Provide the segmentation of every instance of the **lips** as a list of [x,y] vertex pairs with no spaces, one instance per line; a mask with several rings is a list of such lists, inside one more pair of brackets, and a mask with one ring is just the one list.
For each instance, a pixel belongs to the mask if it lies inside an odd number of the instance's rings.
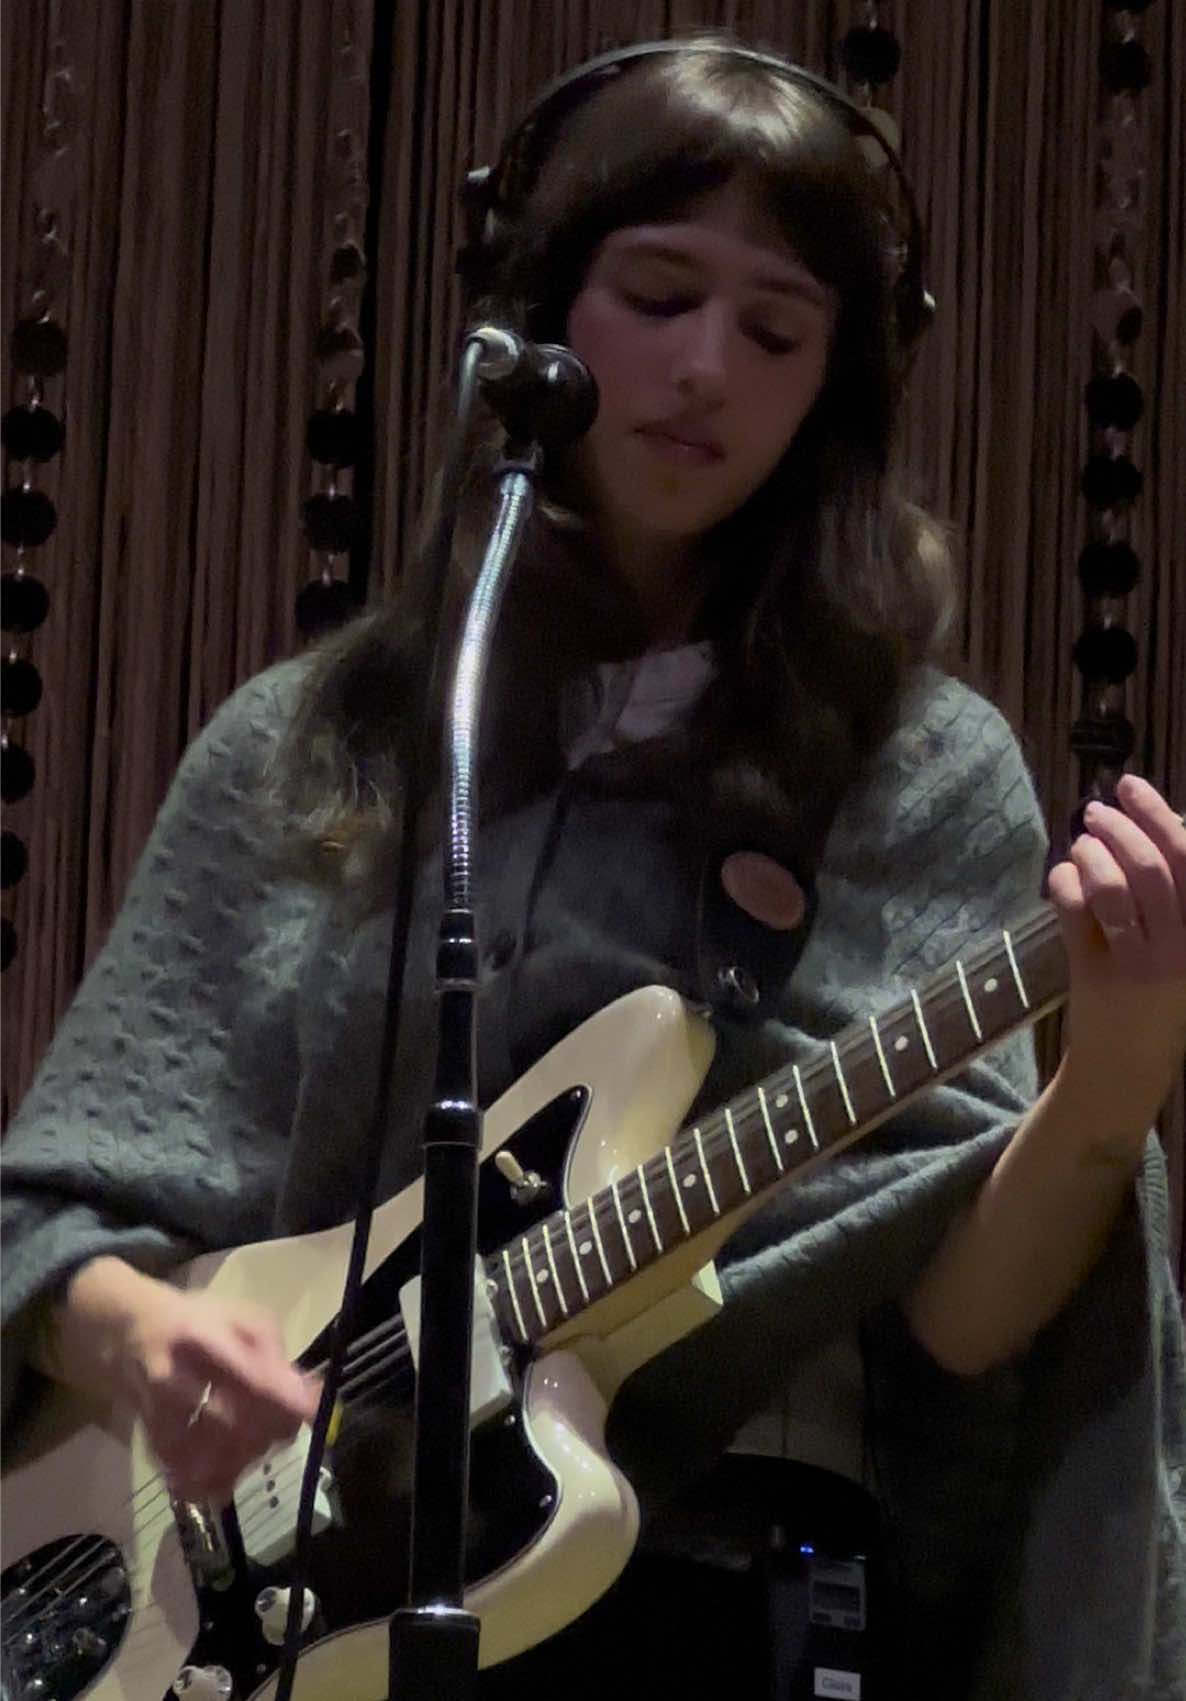
[[721,460],[724,455],[724,448],[716,438],[691,426],[684,426],[674,422],[661,422],[638,427],[637,433],[653,451],[665,458],[682,464],[707,465]]

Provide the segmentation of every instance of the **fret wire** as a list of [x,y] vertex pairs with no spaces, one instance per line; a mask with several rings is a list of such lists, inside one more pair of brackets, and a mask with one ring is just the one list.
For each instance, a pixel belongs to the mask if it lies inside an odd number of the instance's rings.
[[736,1166],[744,1191],[747,1196],[751,1195],[752,1189],[742,1157],[736,1134],[732,1111],[726,1106],[724,1112],[724,1116]]
[[937,1072],[938,1065],[932,1045],[931,1040],[923,1015],[917,991],[912,989],[911,998],[917,1023],[932,1070]]
[[569,1317],[569,1308],[563,1290],[551,1243],[547,1222],[542,1223],[542,1230],[544,1246],[553,1279],[555,1291],[564,1317]]
[[896,1099],[897,1094],[884,1051],[877,1022],[871,1014],[868,1019],[882,1074],[891,1099]]
[[522,1235],[520,1239],[526,1271],[534,1302],[542,1326],[547,1327],[547,1318],[541,1302],[530,1249],[526,1237]]
[[715,1190],[705,1156],[700,1130],[698,1126],[692,1130],[699,1157],[700,1167],[705,1181],[711,1207],[714,1216],[720,1216],[720,1210]]
[[794,1082],[808,1135],[816,1152],[820,1150],[819,1142],[815,1129],[814,1123],[804,1090],[800,1070],[798,1064],[793,1064],[792,1069]]
[[837,1045],[834,1040],[829,1043],[833,1067],[837,1082],[843,1099],[848,1120],[851,1127],[856,1125],[857,1120],[848,1088],[842,1069]]
[[1014,953],[1013,945],[1009,930],[1003,929],[1002,935],[1009,960],[1012,973],[1024,1008],[1028,1010],[1030,1006],[1030,1000],[1023,982]]
[[780,1174],[785,1171],[785,1163],[780,1152],[770,1116],[765,1092],[760,1084],[757,1088],[757,1094],[767,1136],[775,1164]]
[[571,1213],[566,1211],[563,1216],[574,1268],[584,1301],[587,1305],[590,1300],[590,1296],[583,1270],[573,1230]]
[[[609,1192],[632,1272],[639,1269],[623,1199],[627,1201],[635,1218],[642,1214],[635,1208],[636,1196],[646,1211],[657,1254],[666,1250],[658,1217],[661,1195],[653,1198],[651,1188],[660,1184],[664,1167],[684,1235],[693,1233],[682,1195],[683,1188],[677,1164],[689,1163],[701,1173],[713,1215],[719,1217],[723,1209],[712,1177],[712,1162],[730,1146],[732,1163],[748,1196],[754,1191],[747,1169],[744,1141],[759,1137],[751,1119],[755,1093],[767,1140],[779,1175],[787,1169],[773,1121],[766,1087],[773,1093],[778,1082],[793,1083],[806,1128],[815,1152],[822,1150],[811,1108],[811,1098],[818,1099],[829,1066],[841,1094],[851,1127],[859,1126],[838,1043],[830,1041],[830,1054],[802,1067],[790,1064],[790,1074],[780,1071],[738,1103],[738,1110],[727,1104],[712,1123],[685,1131],[673,1146],[656,1155],[650,1185],[643,1164],[601,1193]],[[513,1255],[509,1247],[494,1256],[501,1259],[516,1329],[524,1343],[530,1338],[517,1289],[513,1257],[523,1258],[535,1308],[545,1328],[549,1317],[539,1290],[549,1273],[556,1287],[558,1306],[566,1317],[570,1315],[550,1228],[543,1222],[543,1249],[550,1270],[537,1273],[528,1237],[522,1235]],[[899,1097],[877,1018],[867,1017],[872,1050],[852,1032],[844,1045],[849,1070],[875,1060],[891,1099]],[[966,971],[962,960],[954,959],[959,996],[978,1043],[983,1041],[984,1029],[974,1001],[970,977],[995,970],[1000,947],[975,952]],[[956,986],[951,981],[933,986],[927,1002],[942,1034],[954,1015]],[[585,1304],[592,1301],[577,1240],[577,1208],[561,1214],[573,1265]],[[611,1270],[593,1197],[582,1202],[608,1290],[618,1281]],[[918,990],[910,991],[910,1002],[915,1023],[932,1070],[938,1073],[940,1067]],[[1051,932],[1049,917],[1026,918],[1019,931],[1028,949],[1031,944],[1046,945]],[[1021,1004],[1027,1011],[1032,1007],[1009,932],[1003,929],[1001,935]],[[910,1014],[905,1004],[889,1014],[895,1023]],[[778,1096],[787,1099],[783,1086],[778,1086]],[[904,1048],[905,1033],[895,1042]],[[990,980],[987,990],[997,991]]]
[[618,1183],[616,1179],[611,1185],[611,1195],[615,1206],[623,1240],[632,1271],[636,1271],[638,1267],[636,1258],[630,1238],[621,1200]]
[[955,961],[956,968],[964,1001],[975,1038],[980,1043],[983,1039],[983,1032],[976,1012],[974,1008],[964,969],[961,960],[957,957]]
[[637,1171],[646,1212],[655,1246],[656,1253],[661,1254],[665,1249],[660,1236],[646,1181],[644,1165],[639,1165]]
[[587,1202],[587,1213],[592,1230],[594,1241],[603,1270],[607,1289],[612,1288],[614,1284],[614,1280],[607,1259],[598,1221],[593,1205],[594,1194]]
[[690,1237],[691,1233],[689,1221],[682,1201],[682,1190],[678,1183],[672,1153],[672,1149],[669,1145],[664,1152],[670,1180],[671,1189],[676,1205],[685,1237]]
[[522,1313],[515,1286],[512,1267],[510,1262],[509,1249],[504,1246],[502,1256],[511,1300],[516,1322],[522,1341],[526,1342],[530,1338]]

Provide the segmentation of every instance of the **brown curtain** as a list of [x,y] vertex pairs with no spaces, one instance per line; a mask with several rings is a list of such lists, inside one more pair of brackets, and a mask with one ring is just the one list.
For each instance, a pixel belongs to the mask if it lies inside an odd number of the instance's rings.
[[[19,952],[4,977],[6,1102],[18,1102],[55,1023],[104,933],[182,747],[218,702],[244,677],[294,648],[293,595],[311,573],[298,513],[312,480],[302,438],[316,395],[314,340],[326,297],[326,172],[335,70],[333,3],[37,0],[3,12],[5,196],[3,308],[6,334],[25,304],[38,181],[38,113],[55,40],[72,76],[73,126],[55,191],[69,211],[67,450],[44,479],[61,513],[57,532],[31,563],[52,591],[52,615],[27,646],[46,683],[43,703],[23,724],[37,783],[6,821],[30,847],[29,873],[6,897]],[[951,520],[964,560],[963,656],[971,677],[1006,710],[1022,737],[1057,842],[1076,797],[1068,734],[1080,704],[1070,653],[1083,616],[1074,564],[1088,531],[1079,478],[1090,447],[1082,391],[1090,370],[1102,5],[1073,0],[898,0],[877,10],[903,43],[902,69],[887,92],[929,228],[938,319],[913,375],[902,457],[915,495]],[[442,437],[417,426],[447,374],[456,342],[456,185],[542,83],[595,50],[684,28],[723,26],[837,77],[841,37],[867,10],[843,0],[730,0],[694,5],[674,0],[439,0],[356,14],[381,51],[371,83],[385,139],[376,190],[375,487],[370,597],[388,592]],[[1154,78],[1140,101],[1149,141],[1144,187],[1144,331],[1135,355],[1147,406],[1132,451],[1145,475],[1132,532],[1144,568],[1127,616],[1141,652],[1128,710],[1139,732],[1135,766],[1186,800],[1186,354],[1180,328],[1186,320],[1186,17],[1171,0],[1156,0],[1139,20]],[[1180,1091],[1163,1126],[1181,1201],[1184,1110]]]

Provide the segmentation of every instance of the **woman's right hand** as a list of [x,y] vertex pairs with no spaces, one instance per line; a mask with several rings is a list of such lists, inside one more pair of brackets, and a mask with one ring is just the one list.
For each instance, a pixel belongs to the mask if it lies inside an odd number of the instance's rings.
[[185,1292],[139,1272],[115,1257],[100,1257],[76,1270],[54,1312],[41,1366],[63,1383],[132,1409],[142,1420],[148,1441],[178,1498],[226,1504],[241,1473],[275,1444],[288,1441],[316,1411],[320,1386],[290,1365],[276,1320],[266,1311],[199,1292]]

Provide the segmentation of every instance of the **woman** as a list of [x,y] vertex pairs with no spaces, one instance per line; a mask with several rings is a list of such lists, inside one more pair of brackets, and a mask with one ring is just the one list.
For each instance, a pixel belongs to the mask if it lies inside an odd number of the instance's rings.
[[[881,1009],[1037,896],[1044,838],[1017,745],[989,706],[932,667],[949,617],[949,570],[939,529],[897,496],[886,467],[909,346],[881,189],[832,102],[722,43],[691,43],[631,66],[566,117],[479,256],[475,324],[492,317],[575,348],[597,378],[601,409],[587,438],[555,463],[502,619],[492,680],[477,870],[484,961],[479,1040],[484,1103],[587,1015],[628,988],[658,980],[714,1005],[721,1045],[700,1100],[711,1104]],[[652,1515],[644,1545],[676,1553],[631,1571],[604,1618],[487,1683],[605,1684],[604,1625],[667,1565],[687,1579],[688,1519],[662,1508],[738,1434],[770,1408],[803,1354],[862,1369],[847,1444],[864,1428],[889,1530],[895,1619],[907,1624],[914,1679],[977,1695],[1172,1693],[1184,1572],[1170,1479],[1184,1442],[1171,1395],[1183,1353],[1156,1217],[1165,1184],[1147,1130],[1179,1066],[1186,1023],[1186,832],[1153,788],[1130,776],[1050,877],[1071,969],[1069,1046],[1055,1079],[1036,1099],[1031,1047],[1013,1037],[748,1222],[720,1257],[728,1303],[714,1320],[643,1369],[614,1409],[619,1442]],[[242,1467],[312,1412],[317,1391],[291,1366],[267,1314],[176,1291],[159,1278],[193,1251],[322,1227],[349,1217],[379,1042],[387,885],[413,743],[403,712],[424,629],[413,604],[359,623],[317,656],[276,669],[238,692],[186,758],[109,942],[65,1021],[11,1136],[6,1201],[13,1368],[25,1350],[45,1373],[134,1408],[180,1495],[223,1499]],[[384,1194],[413,1176],[434,1019],[429,992],[435,860],[428,858],[415,909]],[[1102,1456],[1119,1446],[1127,1482],[1106,1567],[1073,1524],[1084,1483],[1111,1520]],[[472,443],[453,589],[471,574],[493,451],[488,430]],[[1076,1352],[1103,1327],[1117,1385],[1083,1388]]]

